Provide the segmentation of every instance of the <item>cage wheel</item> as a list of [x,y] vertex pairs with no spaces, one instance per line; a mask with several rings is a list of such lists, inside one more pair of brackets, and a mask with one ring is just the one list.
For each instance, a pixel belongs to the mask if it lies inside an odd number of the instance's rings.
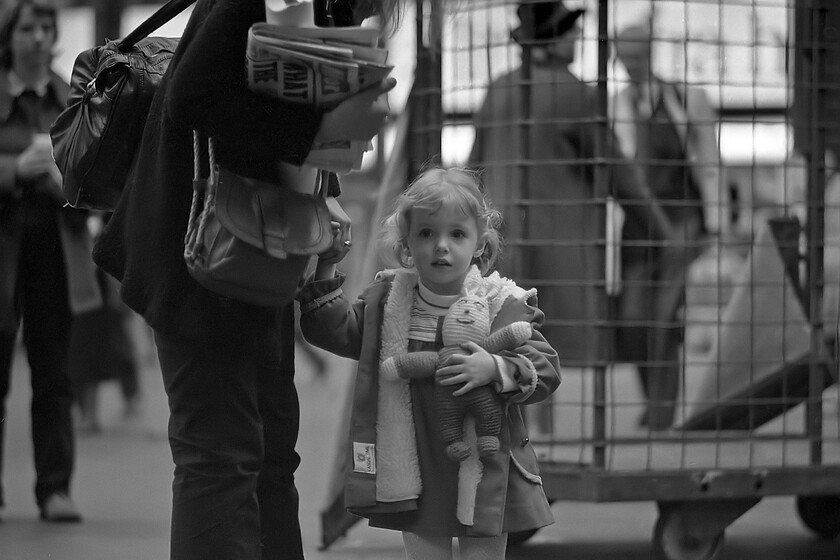
[[797,513],[804,525],[823,539],[832,540],[840,536],[840,496],[834,495],[826,496],[797,496]]
[[654,557],[658,560],[713,560],[718,558],[724,542],[724,531],[705,537],[690,533],[684,518],[679,509],[661,513],[654,528],[653,544],[654,548]]

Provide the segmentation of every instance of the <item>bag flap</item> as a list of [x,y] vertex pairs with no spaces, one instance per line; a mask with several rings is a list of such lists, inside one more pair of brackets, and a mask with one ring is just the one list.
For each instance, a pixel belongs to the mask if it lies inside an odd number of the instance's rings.
[[241,240],[264,251],[273,257],[284,259],[289,254],[308,255],[321,253],[331,246],[332,236],[329,212],[323,199],[310,195],[303,194],[272,184],[241,176],[219,167],[215,206],[217,217],[224,227]]

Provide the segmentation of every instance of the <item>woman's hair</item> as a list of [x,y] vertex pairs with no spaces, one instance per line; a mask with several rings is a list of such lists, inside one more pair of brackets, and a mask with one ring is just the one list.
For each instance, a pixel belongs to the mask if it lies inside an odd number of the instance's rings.
[[485,194],[477,172],[461,168],[449,168],[431,167],[422,171],[408,187],[394,201],[392,212],[383,220],[380,241],[383,259],[391,266],[412,267],[406,251],[410,225],[411,211],[415,209],[433,212],[445,205],[451,205],[461,209],[466,215],[475,219],[478,230],[479,241],[484,243],[484,248],[480,256],[473,261],[484,275],[488,274],[502,251],[502,239],[499,228],[502,222],[501,213],[491,205]]
[[58,35],[57,10],[51,1],[47,0],[18,0],[11,5],[3,14],[2,18],[0,18],[0,67],[7,69],[12,67],[13,55],[11,48],[12,35],[17,24],[25,7],[31,7],[33,14],[37,16],[45,16],[51,18],[56,40]]
[[[383,36],[392,36],[400,26],[404,12],[405,6],[408,2],[404,0],[332,0],[338,3],[342,1],[351,3],[354,16],[358,23],[365,18],[377,16],[380,18]],[[428,5],[431,13],[435,16],[430,21],[430,33],[433,38],[437,38],[442,34],[443,16],[444,12],[457,13],[457,6],[461,0],[429,0]]]

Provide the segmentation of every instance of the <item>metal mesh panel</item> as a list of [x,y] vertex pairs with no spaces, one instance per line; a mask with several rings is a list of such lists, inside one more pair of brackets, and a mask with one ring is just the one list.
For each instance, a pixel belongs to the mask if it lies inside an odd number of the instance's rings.
[[[552,499],[676,501],[683,499],[785,494],[840,493],[837,471],[840,465],[837,377],[838,292],[840,288],[840,179],[837,175],[836,74],[839,38],[832,35],[840,13],[831,1],[796,4],[793,0],[639,0],[566,2],[568,8],[585,8],[571,63],[540,64],[546,53],[524,48],[510,37],[520,25],[516,2],[473,0],[448,21],[439,56],[441,115],[440,130],[442,162],[482,168],[489,195],[506,216],[506,255],[499,268],[523,285],[536,287],[547,319],[543,330],[564,361],[563,383],[549,404],[526,407]],[[633,95],[634,77],[615,52],[623,43],[635,55],[650,49],[650,75],[657,76],[646,112],[639,116]],[[674,227],[667,237],[657,237],[652,199]],[[713,471],[724,474],[710,484],[704,476]],[[639,372],[647,371],[647,393]]]

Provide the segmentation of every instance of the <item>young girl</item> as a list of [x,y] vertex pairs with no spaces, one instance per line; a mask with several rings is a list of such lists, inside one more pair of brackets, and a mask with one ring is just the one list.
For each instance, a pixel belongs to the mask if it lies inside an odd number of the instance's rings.
[[[351,428],[353,467],[346,480],[345,499],[349,511],[368,518],[372,526],[402,531],[408,560],[452,559],[452,537],[458,537],[461,559],[504,559],[508,533],[537,529],[554,521],[541,484],[536,456],[530,444],[518,405],[544,400],[560,383],[558,356],[537,329],[545,318],[536,305],[535,290],[525,291],[509,280],[489,272],[500,251],[500,214],[487,204],[475,175],[463,169],[427,169],[397,199],[380,239],[398,268],[380,271],[356,302],[350,303],[341,292],[343,277],[327,259],[319,265],[315,280],[300,293],[302,330],[308,342],[342,356],[358,360]],[[465,294],[482,296],[488,302],[492,331],[518,320],[532,324],[530,341],[494,356],[475,344],[463,344],[461,353],[446,364],[447,380],[438,383],[459,386],[456,396],[489,384],[496,389],[503,416],[499,451],[479,460],[476,452],[462,464],[449,458],[436,421],[435,376],[410,380],[384,374],[382,364],[390,358],[417,351],[442,348],[441,322],[451,304]],[[470,515],[458,515],[465,503]],[[472,482],[472,495],[464,490]]]

